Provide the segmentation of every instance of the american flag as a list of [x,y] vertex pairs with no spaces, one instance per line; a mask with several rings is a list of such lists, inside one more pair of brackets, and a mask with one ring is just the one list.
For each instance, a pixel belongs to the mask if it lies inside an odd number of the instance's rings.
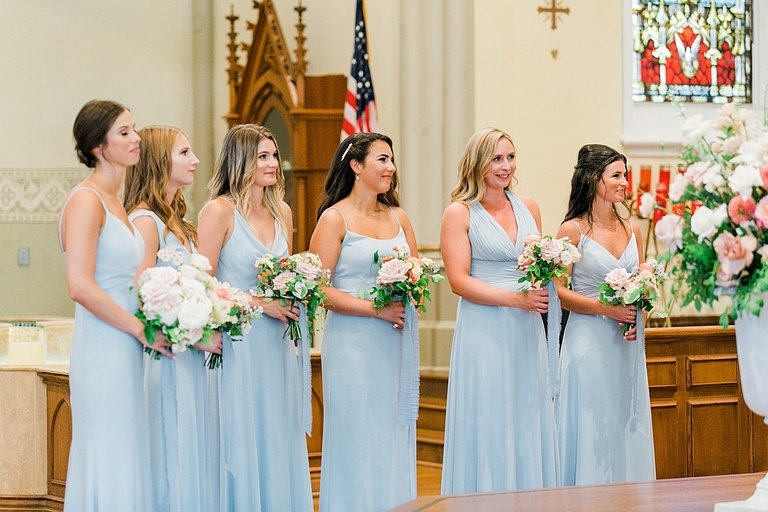
[[369,60],[364,8],[364,0],[356,0],[356,15],[354,45],[354,50],[351,62],[351,69],[348,81],[342,132],[341,140],[356,132],[378,132],[378,116],[369,64]]

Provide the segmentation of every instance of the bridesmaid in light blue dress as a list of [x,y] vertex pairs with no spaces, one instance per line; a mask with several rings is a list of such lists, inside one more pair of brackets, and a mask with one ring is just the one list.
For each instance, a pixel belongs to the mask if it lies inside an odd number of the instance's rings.
[[[643,317],[634,306],[604,305],[598,299],[597,287],[611,270],[622,267],[631,272],[642,262],[642,235],[639,227],[620,214],[618,206],[624,202],[627,183],[625,157],[608,146],[590,144],[581,148],[573,177],[568,211],[557,237],[568,236],[577,246],[583,257],[569,269],[572,277],[571,290],[559,285],[558,290],[564,309],[571,311],[566,327],[561,352],[561,387],[557,405],[557,414],[563,485],[585,485],[652,480],[656,477],[648,382],[645,361],[642,324]],[[624,324],[635,324],[625,335],[621,335]]]
[[377,512],[387,510],[416,498],[415,422],[418,411],[418,323],[413,304],[391,303],[376,311],[370,298],[358,298],[358,291],[374,287],[378,268],[372,259],[377,251],[381,258],[393,255],[395,246],[402,246],[412,255],[418,255],[415,236],[407,215],[400,207],[391,138],[377,133],[357,133],[344,140],[336,152],[325,185],[324,195],[318,212],[319,220],[310,244],[310,251],[318,254],[324,267],[332,269],[332,286],[328,288],[325,307],[328,311],[322,345],[324,416],[320,500],[320,512]]
[[[309,349],[304,308],[253,297],[254,305],[263,307],[264,315],[253,322],[251,330],[238,341],[224,335],[221,369],[211,372],[211,390],[219,396],[213,431],[219,431],[220,511],[227,512],[313,511],[313,503],[305,432],[311,434],[309,364]],[[210,183],[211,199],[202,211],[198,227],[200,253],[209,258],[217,278],[243,290],[253,290],[257,283],[256,260],[268,253],[281,258],[290,254],[292,226],[290,207],[283,202],[284,184],[276,142],[270,131],[261,126],[247,124],[233,127],[226,136]],[[297,346],[283,336],[289,319],[300,320],[303,335]]]
[[[145,353],[144,384],[150,433],[149,440],[152,464],[155,475],[155,511],[190,512],[207,512],[214,509],[209,445],[212,440],[207,432],[206,413],[207,392],[204,354],[200,350],[221,353],[221,333],[213,333],[209,344],[198,343],[199,350],[190,349],[175,354],[175,361],[165,357],[158,360]],[[181,188],[192,184],[196,167],[199,161],[191,149],[185,134],[177,128],[166,126],[150,126],[139,131],[141,155],[139,162],[127,169],[123,202],[131,220],[145,241],[144,259],[137,273],[137,277],[148,267],[168,264],[156,258],[159,249],[173,249],[182,254],[184,264],[189,262],[197,236],[194,226],[184,219],[186,204]]]
[[451,196],[453,201],[444,214],[441,235],[441,247],[450,288],[460,296],[450,362],[441,493],[457,494],[548,487],[557,485],[557,461],[553,395],[548,393],[547,344],[541,313],[547,312],[548,294],[546,289],[525,291],[517,265],[526,235],[540,233],[541,220],[538,205],[529,198],[516,195],[510,191],[516,170],[515,148],[508,134],[489,127],[476,133],[470,140],[459,163],[459,182]]
[[[134,277],[145,252],[142,238],[130,222],[118,196],[126,168],[138,161],[140,136],[134,131],[133,118],[127,108],[113,101],[94,100],[86,104],[77,115],[73,130],[79,160],[93,170],[92,174],[73,190],[63,206],[59,221],[59,239],[65,258],[67,282],[70,296],[75,302],[75,329],[70,357],[70,391],[72,411],[72,436],[67,477],[64,510],[68,512],[141,512],[151,510],[153,485],[148,448],[148,433],[142,377],[142,346],[148,346],[141,321],[133,315],[139,307],[134,285]],[[166,344],[158,343],[154,347],[165,356],[169,355]]]

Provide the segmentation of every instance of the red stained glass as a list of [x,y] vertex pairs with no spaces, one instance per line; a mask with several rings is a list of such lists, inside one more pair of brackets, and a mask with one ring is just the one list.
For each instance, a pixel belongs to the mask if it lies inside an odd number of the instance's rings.
[[633,47],[636,54],[633,66],[633,100],[638,101],[669,101],[673,99],[700,102],[751,102],[751,62],[752,0],[664,0],[647,0],[633,10]]

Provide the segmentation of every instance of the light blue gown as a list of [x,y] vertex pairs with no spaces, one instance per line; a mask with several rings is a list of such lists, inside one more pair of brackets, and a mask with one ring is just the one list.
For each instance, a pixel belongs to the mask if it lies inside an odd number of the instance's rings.
[[[301,390],[305,384],[298,366],[296,349],[293,342],[282,337],[287,325],[267,315],[253,321],[251,331],[235,342],[226,334],[223,339],[222,368],[208,373],[213,377],[211,392],[218,395],[218,424],[212,428],[220,434],[220,510],[226,512],[313,511],[313,505],[305,431],[301,412],[303,407]],[[244,291],[255,289],[257,282],[255,260],[268,253],[279,257],[288,256],[288,242],[275,222],[276,236],[272,248],[265,247],[253,233],[245,219],[235,209],[233,233],[220,252],[216,277]],[[303,339],[306,340],[306,316],[302,313]]]
[[[175,360],[162,356],[157,361],[145,353],[144,368],[144,384],[150,433],[148,441],[150,446],[152,466],[154,471],[155,505],[153,510],[175,512],[209,512],[213,507],[211,494],[212,476],[209,458],[208,445],[212,440],[206,428],[206,405],[207,395],[204,354],[198,350],[189,349],[175,355]],[[183,263],[188,263],[191,254],[155,213],[148,210],[137,210],[128,215],[132,223],[137,217],[148,216],[156,223],[159,240],[159,249],[175,249],[184,256]],[[158,260],[157,265],[162,266],[168,263]]]
[[[70,392],[72,412],[72,441],[70,449],[64,508],[65,512],[143,512],[151,510],[153,483],[150,465],[144,391],[142,384],[143,348],[136,338],[102,321],[77,303],[75,309],[75,328],[70,359]],[[138,302],[133,279],[144,254],[143,240],[137,230],[128,227],[109,211],[97,191],[87,187],[80,187],[71,193],[94,193],[98,195],[106,214],[105,222],[99,235],[94,275],[96,282],[119,306],[132,314],[138,310]]]
[[[381,512],[416,498],[415,416],[410,409],[418,400],[418,364],[413,362],[414,349],[418,358],[418,326],[415,311],[412,305],[406,309],[406,320],[403,331],[393,329],[391,323],[372,317],[352,316],[329,312],[326,320],[322,348],[324,415],[320,500],[320,512]],[[332,286],[343,292],[356,297],[360,289],[367,290],[374,286],[378,268],[372,261],[376,250],[382,258],[393,254],[395,245],[408,246],[401,227],[396,238],[384,240],[370,238],[347,230],[336,266],[332,274]]]
[[[557,485],[557,459],[553,400],[547,395],[547,343],[541,314],[515,308],[481,305],[460,297],[450,362],[441,493],[456,494],[548,487]],[[522,250],[526,235],[539,232],[535,221],[524,203],[516,195],[508,194],[518,225],[518,234],[514,245],[504,230],[479,202],[469,205],[470,218],[468,235],[471,243],[471,276],[506,291],[520,291],[522,286],[517,280],[523,275],[517,268],[517,259]]]
[[[566,326],[561,353],[561,386],[557,407],[559,444],[563,485],[587,485],[654,480],[655,466],[649,392],[643,342],[624,340],[619,322],[604,316],[571,313]],[[611,270],[621,266],[631,272],[640,264],[634,233],[618,261],[606,248],[582,233],[577,247],[582,255],[581,260],[572,266],[572,287],[575,292],[591,298],[599,297],[597,287]]]

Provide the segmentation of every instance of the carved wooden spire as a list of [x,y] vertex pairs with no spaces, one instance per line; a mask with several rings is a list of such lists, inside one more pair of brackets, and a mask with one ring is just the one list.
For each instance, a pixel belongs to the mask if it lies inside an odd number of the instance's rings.
[[239,63],[239,58],[237,52],[238,48],[237,39],[237,33],[235,30],[235,22],[240,18],[234,12],[234,8],[232,4],[230,7],[230,14],[225,18],[230,22],[229,41],[227,46],[229,50],[228,69],[228,80],[230,96],[230,108],[229,112],[225,117],[232,125],[231,121],[239,117],[236,112],[236,106],[241,84],[243,68]]

